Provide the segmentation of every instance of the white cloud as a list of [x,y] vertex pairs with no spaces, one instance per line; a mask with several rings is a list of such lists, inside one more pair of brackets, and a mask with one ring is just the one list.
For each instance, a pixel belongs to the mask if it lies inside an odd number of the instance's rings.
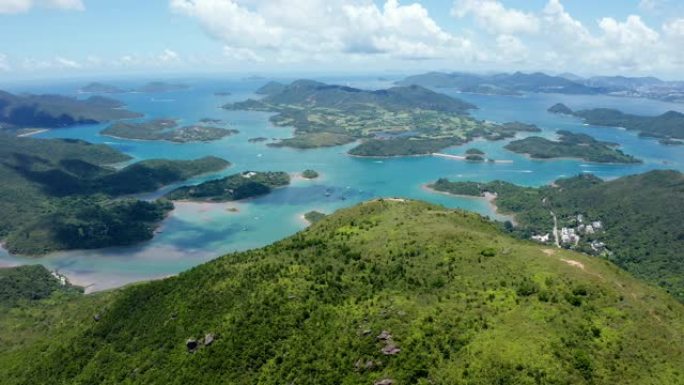
[[452,15],[461,18],[472,15],[479,24],[491,33],[502,34],[529,33],[537,32],[539,28],[539,20],[534,14],[522,12],[518,10],[505,8],[503,4],[496,0],[459,0],[454,3],[452,11]]
[[59,56],[54,59],[55,66],[60,68],[73,69],[78,69],[82,67],[81,64],[73,60],[72,60]]
[[496,40],[497,52],[501,61],[510,62],[521,62],[526,60],[528,56],[528,49],[520,39],[511,35],[499,35]]
[[7,55],[0,53],[0,72],[8,72],[12,70],[12,68],[9,62]]
[[158,60],[163,63],[178,62],[180,59],[178,53],[170,49],[166,49],[158,56]]
[[271,55],[278,57],[294,58],[306,53],[309,57],[321,54],[329,55],[382,54],[394,57],[410,58],[436,57],[453,50],[462,50],[469,46],[467,41],[445,32],[429,15],[426,9],[418,3],[403,5],[396,0],[387,0],[381,8],[369,0],[170,0],[171,10],[195,18],[209,35],[221,41],[232,50],[247,49],[258,56]]
[[81,11],[86,10],[82,0],[0,0],[0,14],[10,14],[26,12],[37,6],[67,10],[76,10]]

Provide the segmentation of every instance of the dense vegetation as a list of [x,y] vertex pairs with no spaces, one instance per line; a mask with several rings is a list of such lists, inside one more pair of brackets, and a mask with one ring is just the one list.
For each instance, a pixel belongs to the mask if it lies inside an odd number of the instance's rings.
[[[653,171],[644,174],[629,176],[606,182],[590,175],[558,180],[553,185],[539,188],[523,187],[500,181],[487,183],[465,182],[450,182],[443,178],[431,186],[435,190],[457,194],[479,196],[486,191],[497,194],[496,203],[501,212],[514,214],[519,225],[515,232],[526,238],[534,234],[552,233],[553,224],[552,211],[557,216],[560,226],[577,227],[577,215],[581,214],[588,219],[602,221],[604,230],[595,234],[582,235],[582,239],[577,248],[585,252],[603,255],[634,274],[664,288],[684,302],[684,228],[681,223],[684,216],[684,175],[675,171]],[[593,249],[590,245],[594,241],[604,242],[607,248]]]
[[500,95],[518,95],[523,92],[557,93],[566,94],[594,94],[599,93],[603,90],[584,85],[562,77],[536,73],[527,74],[519,72],[508,74],[483,75],[457,72],[449,73],[432,72],[424,74],[411,76],[397,83],[404,86],[413,85],[420,85],[425,87],[442,88],[453,88],[465,92]]
[[327,215],[318,211],[313,210],[315,211],[310,211],[306,213],[305,213],[304,217],[310,224],[314,224],[324,219]]
[[[147,140],[162,140],[181,143],[201,141],[204,142],[218,140],[230,135],[238,133],[238,130],[209,126],[201,124],[179,127],[176,121],[171,119],[157,119],[141,123],[123,122],[118,122],[104,129],[101,133],[103,135],[126,139]],[[201,123],[209,121],[214,122],[216,121],[207,119],[202,121]]]
[[195,186],[184,186],[172,191],[165,196],[169,199],[176,200],[211,201],[218,202],[240,200],[268,194],[275,188],[286,186],[290,184],[290,175],[284,172],[253,172],[249,171],[214,180],[208,181]]
[[558,104],[553,107],[551,112],[561,112],[565,114],[571,114],[585,120],[585,122],[592,125],[612,127],[620,127],[630,130],[639,131],[640,135],[666,139],[671,138],[680,139],[684,139],[684,114],[676,111],[669,111],[661,115],[655,116],[643,116],[624,113],[618,110],[605,108],[600,108],[578,111],[574,111],[562,104]]
[[76,140],[50,140],[9,136],[0,136],[0,199],[0,238],[6,241],[6,247],[12,252],[35,255],[55,250],[78,248],[91,248],[129,244],[151,238],[156,225],[172,207],[168,202],[116,201],[116,196],[154,191],[165,185],[181,181],[200,174],[221,170],[230,164],[214,156],[189,161],[163,160],[148,160],[136,163],[119,170],[106,166],[113,163],[129,160],[129,157],[105,145],[96,145]]
[[229,255],[168,279],[60,303],[42,302],[35,307],[0,314],[0,325],[13,325],[0,331],[0,376],[6,384],[254,384],[372,384],[385,379],[397,384],[531,384],[594,385],[675,384],[684,382],[684,347],[677,342],[684,338],[684,307],[664,293],[643,284],[610,263],[565,250],[554,250],[508,237],[479,216],[422,203],[377,201],[338,212],[299,234],[262,249]]
[[98,96],[94,96],[84,100],[58,95],[14,95],[0,90],[0,131],[7,131],[25,128],[57,128],[85,124],[93,124],[120,119],[138,117],[141,115],[124,109],[122,104],[115,100]]
[[588,135],[584,134],[573,133],[568,131],[558,131],[559,137],[558,141],[553,141],[545,138],[533,136],[511,142],[504,147],[509,150],[517,153],[528,154],[533,158],[543,159],[558,158],[579,158],[590,162],[607,163],[640,163],[641,161],[630,155],[625,154],[620,150],[616,148],[617,144],[599,141]]
[[311,169],[307,169],[302,172],[302,177],[308,179],[315,179],[319,177],[319,173],[316,171]]
[[303,149],[342,145],[361,139],[368,141],[351,151],[354,156],[400,156],[426,154],[478,137],[496,140],[511,137],[521,131],[540,131],[536,126],[514,122],[501,125],[479,121],[467,116],[467,111],[476,107],[460,100],[418,86],[396,87],[385,90],[370,91],[341,86],[325,84],[308,80],[300,80],[287,85],[269,83],[257,92],[266,95],[262,100],[252,100],[226,105],[225,108],[277,112],[270,120],[278,126],[291,126],[295,128],[295,137],[268,144],[274,147],[291,147]]
[[45,299],[57,292],[61,292],[67,294],[73,294],[82,293],[82,288],[71,285],[65,278],[62,282],[62,277],[54,275],[42,265],[25,265],[23,266],[8,268],[0,268],[0,311],[8,311],[7,307],[14,307],[23,303]]

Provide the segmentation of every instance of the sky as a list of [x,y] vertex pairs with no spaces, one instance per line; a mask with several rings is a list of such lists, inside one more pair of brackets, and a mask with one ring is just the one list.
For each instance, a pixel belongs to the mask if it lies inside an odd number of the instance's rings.
[[668,79],[684,79],[684,0],[165,0],[0,0],[0,79],[21,79],[101,75],[237,73],[264,74],[297,73],[414,73],[431,70],[488,72],[539,71],[593,75],[659,76]]

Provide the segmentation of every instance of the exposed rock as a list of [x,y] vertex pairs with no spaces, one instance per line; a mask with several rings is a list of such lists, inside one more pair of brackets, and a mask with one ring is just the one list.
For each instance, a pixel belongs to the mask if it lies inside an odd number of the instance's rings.
[[398,346],[395,345],[390,343],[381,349],[381,352],[386,355],[394,355],[398,354],[401,350]]
[[209,346],[214,342],[215,338],[214,334],[213,333],[209,333],[205,335],[204,340],[204,344],[205,346]]
[[375,382],[374,385],[394,385],[395,383],[396,382],[392,379],[386,378]]
[[93,320],[97,322],[99,322],[101,318],[100,314],[96,314],[93,316]]
[[360,333],[364,336],[367,336],[371,334],[372,332],[372,330],[370,329],[365,329]]
[[392,336],[388,331],[384,330],[376,337],[379,340],[387,341],[392,339]]
[[186,347],[189,352],[193,352],[197,349],[199,345],[197,340],[193,338],[189,338],[186,342]]

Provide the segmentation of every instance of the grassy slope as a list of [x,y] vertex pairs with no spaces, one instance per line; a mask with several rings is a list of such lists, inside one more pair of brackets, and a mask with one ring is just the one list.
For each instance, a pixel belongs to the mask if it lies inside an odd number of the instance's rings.
[[[393,378],[397,384],[672,384],[684,382],[684,346],[675,342],[684,339],[684,306],[660,291],[644,285],[610,263],[567,251],[547,251],[541,246],[512,239],[476,215],[417,202],[384,202],[368,203],[340,211],[299,234],[262,249],[225,256],[175,277],[59,305],[44,304],[40,309],[0,314],[0,325],[14,325],[12,329],[0,328],[0,338],[9,343],[0,348],[0,376],[8,384],[112,384],[116,383],[201,384],[229,383],[260,384],[370,384],[382,378]],[[387,329],[402,352],[388,357],[379,352],[384,345],[374,337]],[[217,341],[190,354],[184,344],[188,337],[200,338],[214,332]],[[374,362],[371,370],[355,370],[357,360]],[[25,326],[32,322],[39,325],[35,332]],[[99,322],[92,321],[94,311],[102,315]],[[563,260],[584,264],[582,269]]]
[[675,171],[659,170],[605,182],[591,175],[558,180],[555,187],[547,186],[539,188],[524,187],[498,181],[487,183],[465,182],[452,182],[442,179],[432,187],[438,190],[458,194],[479,196],[484,191],[497,192],[496,204],[502,212],[513,214],[520,225],[518,229],[524,237],[551,232],[553,221],[549,211],[555,212],[562,226],[573,226],[576,214],[602,221],[606,230],[593,237],[605,243],[612,252],[610,257],[613,261],[639,277],[664,287],[672,294],[684,301],[684,262],[682,255],[684,248],[684,229],[681,222],[684,217],[684,174]]

